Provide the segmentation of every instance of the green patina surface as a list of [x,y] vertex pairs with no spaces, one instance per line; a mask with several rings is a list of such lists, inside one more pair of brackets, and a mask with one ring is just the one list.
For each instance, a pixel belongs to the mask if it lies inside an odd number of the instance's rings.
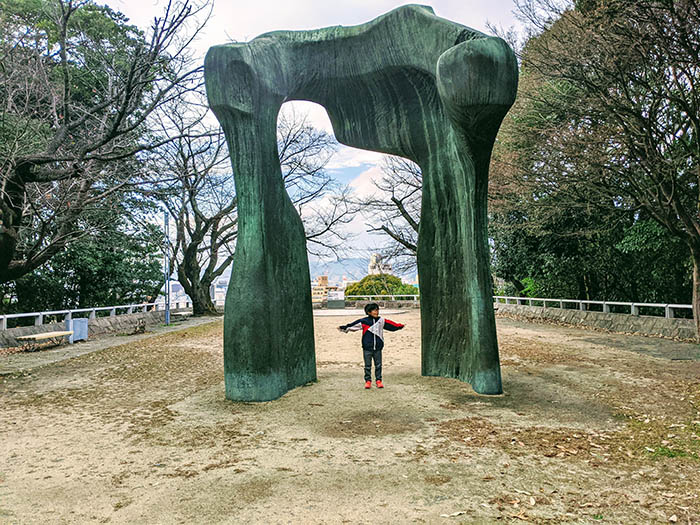
[[352,27],[339,26],[310,31],[283,31],[264,34],[249,42],[211,47],[204,62],[208,99],[228,138],[239,201],[239,233],[233,270],[226,303],[224,341],[227,398],[237,400],[269,400],[316,378],[310,281],[302,223],[284,189],[277,153],[276,121],[281,105],[288,100],[310,100],[326,107],[337,139],[349,146],[403,156],[417,163],[423,171],[423,192],[418,254],[422,317],[422,371],[423,375],[454,377],[471,384],[479,393],[499,394],[502,390],[489,267],[487,236],[487,194],[489,161],[497,130],[515,98],[518,76],[515,55],[505,42],[436,16],[428,6],[403,6],[368,23]]

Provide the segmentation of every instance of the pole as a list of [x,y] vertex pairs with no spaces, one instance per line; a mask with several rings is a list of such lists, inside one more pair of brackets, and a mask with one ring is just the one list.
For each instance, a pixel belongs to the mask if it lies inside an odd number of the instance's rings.
[[164,259],[165,301],[165,324],[170,325],[170,279],[169,250],[169,217],[167,209],[164,213]]

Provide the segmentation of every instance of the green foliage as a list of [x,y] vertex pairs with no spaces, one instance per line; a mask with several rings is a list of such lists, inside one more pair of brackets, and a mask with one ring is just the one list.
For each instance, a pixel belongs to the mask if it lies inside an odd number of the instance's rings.
[[[125,74],[129,66],[129,58],[145,45],[143,33],[136,27],[128,24],[128,20],[122,13],[116,12],[106,6],[100,6],[89,1],[81,5],[70,18],[66,33],[67,43],[66,56],[68,68],[67,73],[70,78],[69,95],[72,103],[80,105],[92,105],[113,94],[106,88],[117,74]],[[4,37],[7,43],[27,52],[26,59],[30,59],[32,52],[43,53],[44,65],[51,81],[56,83],[56,91],[60,91],[64,72],[60,66],[60,56],[55,51],[60,34],[60,26],[57,22],[61,14],[56,2],[48,0],[0,0],[0,6],[7,34],[0,36],[0,43]],[[16,33],[27,33],[19,39]],[[106,56],[110,57],[109,61],[104,60]]]
[[523,290],[523,294],[528,297],[541,297],[543,294],[540,293],[541,286],[531,277],[527,277],[521,280],[525,287]]
[[600,0],[574,0],[574,5],[575,9],[583,13],[586,13],[594,10],[599,7]]
[[[619,196],[611,195],[608,178],[602,183],[600,163],[607,165],[607,160],[600,157],[607,128],[599,127],[582,101],[585,95],[581,86],[561,78],[544,77],[524,59],[517,102],[505,119],[494,152],[490,186],[490,230],[493,274],[509,282],[514,293],[525,296],[618,301],[690,303],[692,299],[692,273],[690,252],[686,243],[652,218],[646,210],[639,212],[638,207],[625,193],[630,184],[619,178]],[[535,36],[525,47],[524,55],[533,52],[542,36]],[[595,9],[597,2],[581,2],[581,8]],[[628,178],[643,177],[641,173],[632,172]],[[562,29],[555,24],[551,33]]]
[[[618,220],[610,220],[609,214],[595,208],[585,212],[570,209],[565,213],[541,222],[536,215],[516,221],[499,214],[492,215],[491,224],[493,273],[512,284],[511,292],[528,297],[544,297],[620,301],[690,303],[692,298],[692,273],[691,260],[688,247],[678,239],[671,236],[657,223],[649,219],[635,218],[633,213],[619,212]],[[521,202],[523,210],[537,214],[536,204]]]
[[418,289],[414,286],[403,283],[400,278],[387,274],[379,274],[375,275],[368,275],[358,282],[346,287],[345,296],[352,295],[362,296],[373,295],[419,295]]
[[5,308],[20,312],[103,306],[145,302],[154,298],[162,285],[162,259],[161,248],[163,236],[159,227],[149,224],[136,231],[127,227],[127,217],[115,215],[114,220],[103,230],[83,238],[71,244],[46,265],[18,279],[14,284],[14,302]]
[[149,36],[131,24],[124,15],[92,0],[0,0],[0,189],[0,282],[8,282],[34,270],[76,239],[111,228],[93,220],[102,216],[94,210],[111,203],[113,192],[141,182],[146,170],[144,153],[163,140],[156,137],[157,119],[149,120],[148,116],[160,111],[166,101],[197,85],[199,74],[186,49],[189,40],[179,30],[189,31],[185,22],[197,12],[176,1],[151,27]]

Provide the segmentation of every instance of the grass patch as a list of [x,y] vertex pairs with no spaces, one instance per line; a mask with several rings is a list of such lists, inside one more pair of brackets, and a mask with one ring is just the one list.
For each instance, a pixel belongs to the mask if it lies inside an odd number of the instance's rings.
[[682,457],[687,458],[691,458],[696,460],[700,460],[700,456],[694,452],[688,452],[684,450],[674,449],[664,446],[660,446],[656,448],[655,447],[654,452],[649,452],[653,458],[659,458],[664,457],[673,458]]
[[655,459],[668,458],[685,458],[700,461],[700,440],[697,434],[698,426],[695,422],[677,423],[669,426],[668,421],[663,423],[659,421],[646,419],[629,415],[627,423],[632,447],[642,451],[646,457]]

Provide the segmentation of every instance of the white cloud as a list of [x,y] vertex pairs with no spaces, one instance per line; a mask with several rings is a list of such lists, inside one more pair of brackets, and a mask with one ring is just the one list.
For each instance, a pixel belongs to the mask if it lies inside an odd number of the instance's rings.
[[353,195],[358,198],[365,198],[373,196],[379,192],[374,182],[380,180],[383,175],[381,167],[377,165],[374,165],[363,172],[350,182],[349,185],[353,192]]
[[[356,253],[363,253],[367,250],[376,250],[386,240],[377,234],[371,234],[367,232],[371,219],[367,214],[361,211],[348,223],[341,226],[342,232],[352,234],[352,239],[350,242],[352,251]],[[352,180],[349,184],[355,198],[367,198],[380,192],[374,184],[374,181],[382,177],[382,169],[378,166],[371,166]],[[302,215],[312,214],[314,210],[330,205],[333,197],[329,195],[321,198],[311,203],[302,211]]]
[[[197,54],[203,58],[210,46],[232,41],[248,41],[263,33],[278,30],[305,30],[337,25],[354,25],[367,22],[401,5],[414,2],[398,2],[394,0],[336,0],[328,3],[317,0],[258,0],[251,2],[244,0],[215,0],[213,13],[204,30],[195,44]],[[484,31],[487,20],[507,27],[517,24],[512,14],[513,0],[426,0],[419,3],[432,6],[438,16]],[[167,0],[103,0],[106,4],[125,13],[133,23],[141,27],[147,27],[156,16],[160,15]],[[328,166],[329,171],[369,164],[379,163],[384,156],[379,153],[360,150],[341,145]],[[303,101],[288,102],[301,112],[307,112],[313,125],[333,134],[332,128],[325,109],[320,105]]]
[[317,128],[325,131],[330,134],[334,134],[331,123],[325,108],[319,104],[307,101],[291,101],[283,104],[280,113],[294,113],[298,115],[306,114],[310,122]]
[[341,144],[340,146],[328,164],[327,169],[332,171],[372,164],[380,164],[385,156],[385,155],[377,152],[352,148]]
[[[339,144],[337,150],[326,167],[329,171],[334,171],[371,164],[380,163],[385,155],[383,154],[371,151],[363,150]],[[310,123],[315,127],[323,130],[332,135],[334,132],[328,115],[324,107],[318,104],[307,101],[292,101],[285,103],[282,107],[281,112],[287,113],[294,112],[298,115],[307,114]]]
[[[355,25],[367,22],[399,6],[416,2],[398,2],[394,0],[337,0],[329,2],[317,0],[256,0],[252,2],[245,0],[216,0],[212,16],[196,45],[202,58],[210,46],[231,41],[248,41],[263,33],[278,30],[305,30],[337,25]],[[507,27],[518,24],[512,14],[513,0],[425,0],[419,3],[432,6],[437,15],[485,32],[487,20]],[[160,15],[167,0],[102,0],[108,5],[125,13],[134,24],[144,27],[150,24],[155,17]]]

